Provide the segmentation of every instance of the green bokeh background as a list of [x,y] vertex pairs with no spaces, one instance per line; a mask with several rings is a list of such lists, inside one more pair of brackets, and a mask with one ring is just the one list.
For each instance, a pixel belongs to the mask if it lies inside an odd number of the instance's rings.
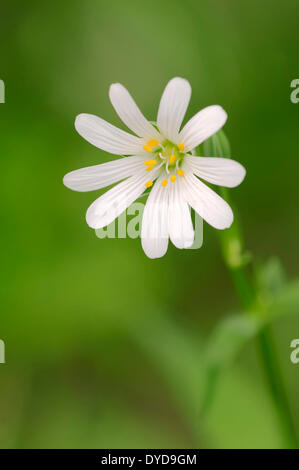
[[[1,133],[2,248],[0,336],[6,343],[6,364],[0,364],[0,447],[158,448],[282,447],[280,431],[254,343],[248,343],[223,376],[209,414],[203,418],[191,405],[199,395],[202,346],[217,323],[240,307],[221,256],[217,231],[204,224],[204,246],[199,250],[180,251],[170,246],[166,257],[150,261],[143,253],[139,240],[99,240],[85,222],[85,210],[99,193],[75,193],[62,186],[62,176],[71,170],[109,160],[110,156],[85,142],[74,130],[74,117],[81,112],[93,113],[124,129],[108,100],[109,84],[120,81],[129,89],[146,116],[155,119],[161,91],[172,76],[183,76],[191,82],[193,93],[186,120],[199,109],[210,104],[221,104],[230,115],[225,129],[232,146],[232,156],[247,168],[246,181],[231,193],[243,226],[247,247],[262,261],[274,254],[281,259],[291,280],[298,274],[298,200],[297,193],[299,162],[298,125],[299,106],[290,102],[290,81],[298,76],[298,2],[265,0],[174,0],[130,1],[70,0],[41,2],[37,0],[1,1],[1,76],[6,86],[6,103],[0,105]],[[294,421],[299,421],[299,366],[290,363],[290,341],[299,336],[299,319],[286,316],[274,324],[280,362],[287,385]]]

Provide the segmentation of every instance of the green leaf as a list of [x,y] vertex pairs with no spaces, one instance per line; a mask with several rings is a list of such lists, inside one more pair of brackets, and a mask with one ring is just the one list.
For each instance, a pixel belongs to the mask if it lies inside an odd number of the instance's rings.
[[271,257],[266,263],[260,264],[255,267],[255,275],[256,291],[258,295],[259,301],[263,308],[263,309],[268,309],[273,301],[281,292],[286,285],[286,275],[282,265],[279,259],[275,257]]
[[279,295],[274,298],[268,313],[268,321],[272,321],[284,316],[289,315],[299,315],[299,279],[296,279],[285,286],[281,291]]
[[279,261],[272,258],[260,271],[261,280],[265,281],[270,293],[276,292],[274,297],[272,293],[271,302],[264,311],[265,305],[262,306],[263,310],[262,314],[257,311],[250,314],[246,312],[236,315],[228,317],[219,324],[212,333],[207,343],[204,355],[203,390],[201,408],[201,412],[207,412],[214,397],[218,382],[222,373],[231,365],[247,342],[253,340],[260,331],[267,325],[286,315],[299,315],[299,278],[288,284],[285,283],[285,276]]
[[288,282],[282,264],[278,258],[273,257],[268,262],[258,266],[255,271],[256,292],[257,292],[259,304],[265,320],[268,324],[276,319],[276,318],[289,315],[299,315],[299,279]]

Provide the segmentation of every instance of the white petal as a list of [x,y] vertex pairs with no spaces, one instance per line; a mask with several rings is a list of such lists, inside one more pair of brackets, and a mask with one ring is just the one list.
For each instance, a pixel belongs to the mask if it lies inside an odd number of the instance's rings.
[[157,131],[149,122],[144,116],[129,93],[124,86],[118,83],[110,85],[109,95],[112,105],[122,121],[126,124],[129,129],[130,129],[139,136],[149,140],[154,138],[159,140],[161,137]]
[[176,77],[169,81],[164,91],[160,102],[157,120],[157,125],[159,129],[167,138],[175,143],[179,143],[178,134],[190,100],[191,92],[191,87],[188,81],[180,77]]
[[218,229],[224,229],[230,227],[233,221],[233,214],[229,205],[217,194],[193,175],[191,174],[186,174],[182,179],[185,191],[185,195],[190,206],[208,223],[212,226]]
[[210,183],[226,187],[234,187],[239,185],[244,179],[246,172],[245,168],[239,163],[231,159],[226,158],[208,157],[188,156],[187,162],[194,174]]
[[220,130],[225,123],[227,118],[227,114],[221,106],[215,105],[207,107],[200,111],[194,116],[189,120],[180,133],[179,138],[180,142],[184,143],[185,151],[191,150]]
[[133,156],[131,157],[126,157],[98,165],[88,167],[76,170],[64,175],[63,182],[65,186],[73,190],[81,192],[96,190],[108,186],[137,173],[144,167],[144,157]]
[[98,117],[90,114],[81,114],[77,116],[75,123],[75,127],[78,133],[85,139],[93,145],[103,150],[113,154],[122,155],[132,155],[140,153],[143,145],[143,140],[119,129],[109,123]]
[[165,176],[163,174],[157,181],[150,193],[143,213],[141,235],[143,250],[148,257],[153,259],[161,257],[166,253],[168,246],[168,195],[169,197],[168,187],[162,187],[161,183]]
[[179,249],[188,248],[194,243],[194,230],[189,207],[184,196],[183,184],[180,177],[176,182],[172,183],[170,181],[169,204],[168,225],[170,238],[173,244]]
[[[146,189],[145,184],[149,177],[144,170],[138,174],[120,183],[116,186],[108,191],[91,204],[86,213],[86,220],[89,226],[95,229],[101,228],[107,226],[138,198]],[[154,179],[155,175],[153,171],[151,173],[151,178]]]

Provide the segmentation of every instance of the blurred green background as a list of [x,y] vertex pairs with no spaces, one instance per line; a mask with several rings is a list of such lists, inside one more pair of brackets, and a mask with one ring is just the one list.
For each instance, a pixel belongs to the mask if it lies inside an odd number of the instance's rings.
[[[62,186],[62,177],[68,171],[109,160],[110,156],[88,144],[74,131],[74,117],[81,112],[93,113],[123,128],[108,99],[109,84],[120,81],[129,89],[146,116],[155,119],[160,96],[167,81],[174,76],[183,76],[191,82],[193,93],[186,119],[204,106],[219,103],[228,111],[229,119],[225,129],[232,146],[232,156],[247,167],[246,182],[230,193],[242,222],[247,247],[263,262],[273,255],[280,258],[291,281],[298,273],[298,209],[297,186],[299,165],[298,122],[299,105],[290,102],[290,81],[298,76],[298,2],[265,0],[174,0],[130,1],[70,0],[43,2],[36,0],[3,0],[1,4],[1,76],[6,86],[6,103],[0,105],[2,173],[2,247],[0,336],[6,343],[6,364],[0,364],[0,447],[158,448],[279,447],[284,445],[254,341],[248,341],[222,376],[209,411],[203,415],[199,410],[203,383],[203,349],[215,327],[232,313],[241,311],[230,277],[222,261],[217,231],[204,224],[204,246],[199,250],[180,251],[170,246],[167,255],[158,261],[146,259],[139,240],[99,240],[85,222],[85,211],[98,193],[75,193]],[[290,341],[299,336],[299,321],[296,316],[284,315],[273,324],[279,356],[295,423],[299,421],[299,366],[290,362]]]

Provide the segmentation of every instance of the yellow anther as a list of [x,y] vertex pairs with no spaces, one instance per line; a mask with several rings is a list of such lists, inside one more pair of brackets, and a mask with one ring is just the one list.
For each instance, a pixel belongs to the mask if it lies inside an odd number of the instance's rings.
[[147,165],[156,165],[157,161],[156,163],[156,160],[148,160],[144,161],[144,164]]
[[146,170],[147,171],[151,171],[153,169],[153,165],[151,165],[147,167]]
[[169,162],[171,165],[175,163],[176,158],[175,155],[171,154],[173,155],[170,155],[169,160]]
[[169,180],[164,179],[162,182],[162,186],[165,187],[167,185],[168,181]]
[[184,145],[181,141],[178,145],[178,147],[180,151],[184,151],[185,146]]
[[170,180],[172,181],[170,182],[175,182],[176,180],[176,176],[175,175],[171,175]]
[[152,152],[152,147],[148,146],[150,145],[145,145],[144,144],[143,149],[148,152]]
[[182,169],[178,169],[178,171],[177,172],[180,177],[183,177],[184,175],[184,171]]
[[147,144],[148,146],[153,147],[154,147],[159,145],[159,141],[155,139],[152,139],[148,141]]
[[146,182],[145,186],[148,188],[149,188],[153,185],[153,181],[150,180]]

